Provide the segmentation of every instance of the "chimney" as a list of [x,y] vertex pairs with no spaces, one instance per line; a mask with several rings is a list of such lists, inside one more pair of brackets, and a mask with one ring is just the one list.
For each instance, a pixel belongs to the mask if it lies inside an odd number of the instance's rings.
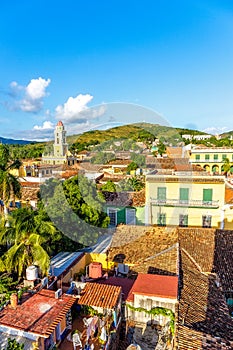
[[13,293],[12,295],[11,293],[10,299],[10,303],[12,308],[15,308],[13,309],[17,308],[18,302],[18,295],[17,293]]

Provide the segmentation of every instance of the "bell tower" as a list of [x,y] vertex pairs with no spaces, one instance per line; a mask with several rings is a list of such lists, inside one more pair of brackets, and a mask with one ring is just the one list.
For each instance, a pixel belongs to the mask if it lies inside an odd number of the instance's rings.
[[56,126],[55,128],[54,135],[54,146],[53,144],[54,151],[54,156],[57,157],[63,157],[67,155],[68,149],[68,145],[66,142],[66,132],[63,125],[62,121],[59,121]]

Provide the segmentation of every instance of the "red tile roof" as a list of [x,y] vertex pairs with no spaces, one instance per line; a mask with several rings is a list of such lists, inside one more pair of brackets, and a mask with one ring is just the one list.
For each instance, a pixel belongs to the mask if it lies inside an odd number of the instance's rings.
[[82,293],[78,303],[81,305],[86,305],[105,308],[108,309],[112,309],[117,305],[122,291],[121,287],[117,286],[110,285],[106,285],[95,283],[87,283]]
[[151,275],[153,274],[139,274],[132,288],[128,297],[127,301],[134,301],[134,294],[144,295],[149,296],[155,296],[163,298],[167,298],[176,299],[178,291],[178,276]]
[[39,335],[44,337],[48,337],[53,331],[57,325],[62,319],[70,308],[75,303],[76,299],[72,296],[65,295],[63,294],[61,298],[57,299],[55,297],[55,292],[48,290],[42,290],[37,293],[24,302],[22,305],[18,305],[16,309],[11,308],[10,306],[4,309],[0,314],[0,325],[6,326],[12,328],[21,330],[27,332],[31,332]]
[[129,293],[135,281],[135,280],[127,278],[115,277],[114,275],[113,277],[109,277],[108,279],[99,280],[98,283],[101,284],[107,285],[118,286],[122,288],[122,298],[124,301],[127,300]]

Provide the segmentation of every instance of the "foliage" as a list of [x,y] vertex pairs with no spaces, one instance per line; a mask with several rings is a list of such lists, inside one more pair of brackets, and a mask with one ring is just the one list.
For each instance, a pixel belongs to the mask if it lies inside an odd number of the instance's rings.
[[5,227],[4,219],[1,220],[0,241],[1,244],[7,244],[11,247],[5,252],[1,258],[5,266],[5,270],[9,272],[14,271],[20,276],[25,273],[26,268],[32,264],[37,264],[40,268],[43,274],[47,273],[50,261],[49,256],[50,245],[48,243],[56,230],[51,221],[47,221],[43,212],[39,210],[34,212],[31,208],[22,208],[14,211],[9,218],[10,227]]
[[103,314],[98,312],[97,310],[92,307],[87,305],[83,305],[82,307],[82,311],[83,315],[88,315],[93,316],[97,315],[99,317],[103,316]]
[[16,286],[18,283],[18,281],[14,281],[12,276],[6,273],[3,273],[0,277],[0,307],[2,307],[10,298],[11,294],[16,292]]
[[227,158],[225,159],[224,160],[223,167],[223,171],[226,176],[227,174],[230,170],[231,166],[231,164],[228,158]]
[[129,172],[137,169],[138,167],[137,163],[133,161],[127,166],[127,172]]
[[107,180],[107,182],[100,187],[102,188],[100,188],[102,192],[116,192],[116,186],[112,180]]
[[14,339],[12,339],[8,338],[8,342],[7,347],[5,350],[23,350],[24,348],[24,344],[20,344]]
[[15,291],[15,286],[16,286],[18,282],[13,281],[13,277],[6,273],[5,273],[0,276],[0,294],[8,293],[10,290]]
[[105,164],[113,160],[115,160],[115,155],[114,153],[100,152],[98,153],[94,156],[91,158],[91,163],[96,164]]
[[11,145],[9,146],[11,157],[14,159],[34,159],[41,158],[43,152],[45,147],[45,143],[36,143],[32,142],[32,143],[25,145]]
[[[182,141],[181,134],[190,133],[192,130],[169,127],[156,124],[144,123],[137,123],[133,124],[127,125],[111,128],[107,130],[94,130],[86,132],[81,135],[76,136],[72,136],[72,142],[83,143],[90,143],[94,144],[93,142],[97,141],[101,144],[107,141],[111,140],[112,144],[116,139],[124,139],[131,140],[135,142],[144,142],[149,147],[154,140],[154,139],[164,137],[164,140],[167,144],[176,145]],[[193,130],[194,133],[200,134],[201,132]],[[67,138],[68,142],[70,142],[68,136]]]
[[140,307],[135,307],[129,304],[126,304],[126,306],[130,309],[134,311],[143,312],[146,314],[155,316],[160,315],[171,318],[170,319],[170,326],[172,334],[174,335],[174,326],[175,316],[173,311],[167,308],[161,307],[153,307],[152,309],[148,310],[144,308]]
[[166,154],[166,147],[164,143],[160,140],[158,146],[157,145],[158,149],[158,153],[161,157],[165,152]]
[[139,167],[141,167],[145,166],[146,160],[145,161],[145,156],[140,154],[134,153],[132,153],[130,158],[132,162],[136,163]]
[[126,191],[139,191],[146,186],[144,182],[140,176],[136,176],[126,179],[120,180],[117,186],[117,192]]
[[73,144],[69,147],[69,151],[74,154],[78,154],[80,152],[84,150],[89,150],[91,145],[92,146],[99,144],[99,141],[97,140],[91,140],[87,142],[77,142],[71,143]]
[[2,198],[4,203],[5,207],[9,207],[9,202],[10,200],[14,201],[16,195],[19,199],[21,195],[21,187],[17,177],[12,174],[12,171],[19,168],[21,166],[21,162],[17,159],[15,159],[11,158],[10,153],[9,147],[6,145],[0,144],[0,198]]
[[109,219],[103,208],[104,202],[101,196],[97,191],[94,183],[88,180],[86,177],[79,175],[62,182],[55,179],[51,179],[41,186],[41,196],[44,207],[47,213],[58,229],[74,241],[86,245],[90,245],[90,243],[96,243],[96,240],[103,231],[97,228],[107,228],[109,223]]
[[[107,130],[94,130],[86,132],[81,135],[77,136],[75,142],[74,139],[74,135],[72,138],[72,142],[83,143],[90,143],[96,141],[97,139],[99,143],[102,143],[109,140],[124,139],[131,139],[137,141],[144,141],[144,139],[148,139],[149,137],[154,138],[154,134],[153,136],[149,131],[144,130],[144,128],[139,125],[135,124],[130,124],[132,125],[127,125],[111,128]],[[67,139],[69,143],[69,136]]]

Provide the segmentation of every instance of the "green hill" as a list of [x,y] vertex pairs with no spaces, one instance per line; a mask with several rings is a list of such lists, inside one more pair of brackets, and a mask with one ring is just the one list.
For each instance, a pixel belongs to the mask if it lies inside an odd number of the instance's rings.
[[175,128],[168,126],[162,126],[157,124],[141,123],[132,124],[115,127],[107,130],[95,130],[89,131],[79,135],[68,136],[67,140],[69,144],[89,144],[102,143],[109,140],[114,139],[131,139],[137,141],[143,141],[152,140],[156,138],[162,139],[165,142],[174,142],[181,141],[181,135],[189,133],[193,135],[198,134],[203,134],[205,133],[196,130],[192,130],[179,128]]

